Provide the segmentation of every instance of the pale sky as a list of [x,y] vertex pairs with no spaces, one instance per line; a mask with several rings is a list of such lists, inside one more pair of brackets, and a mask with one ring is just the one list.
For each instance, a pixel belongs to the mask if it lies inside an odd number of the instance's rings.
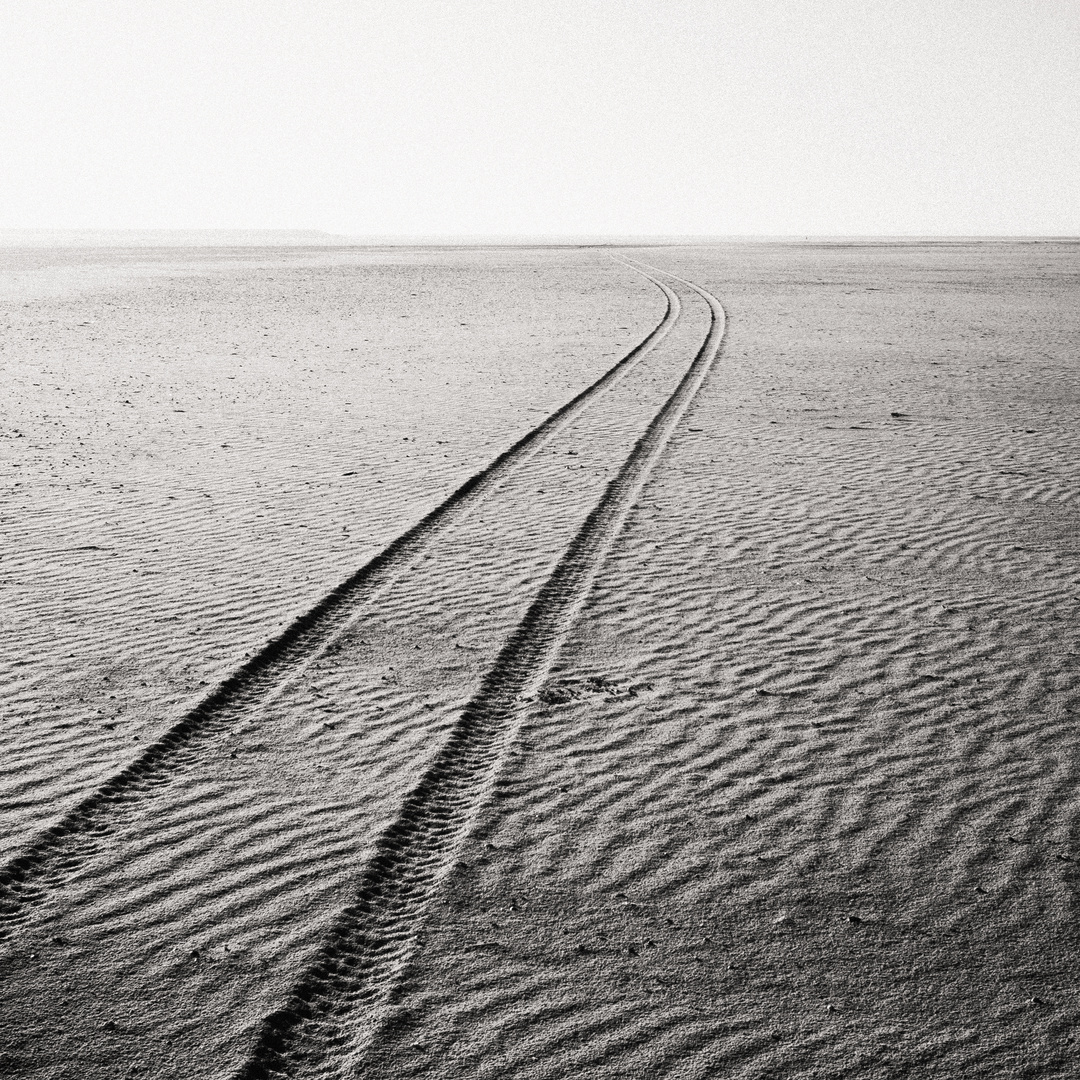
[[314,228],[356,235],[1080,234],[1080,0],[364,0],[0,0],[0,228]]

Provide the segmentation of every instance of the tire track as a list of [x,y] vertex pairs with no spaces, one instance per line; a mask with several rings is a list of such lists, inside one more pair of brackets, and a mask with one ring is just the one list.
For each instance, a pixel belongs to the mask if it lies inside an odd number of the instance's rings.
[[[1078,710],[1076,516],[1015,503],[969,510],[966,466],[1015,408],[1045,430],[1077,409],[1036,384],[1028,396],[1001,389],[983,409],[968,378],[952,385],[977,399],[945,437],[931,421],[879,422],[876,446],[864,430],[866,400],[900,400],[913,417],[929,415],[942,395],[934,365],[953,329],[1004,299],[1022,311],[1031,295],[1006,273],[977,285],[901,359],[866,370],[860,337],[880,333],[881,316],[870,304],[858,320],[841,300],[824,327],[855,342],[831,367],[828,341],[813,351],[817,327],[769,336],[767,316],[789,308],[792,290],[761,280],[729,286],[745,314],[725,343],[723,386],[708,383],[686,418],[699,432],[677,438],[616,544],[519,738],[529,752],[509,758],[495,793],[458,858],[470,871],[452,875],[430,911],[425,940],[364,1063],[367,1077],[468,1077],[480,1061],[485,1076],[520,1079],[556,1075],[627,1076],[1074,1075],[1057,1033],[1075,1023]],[[643,999],[657,1016],[700,1018],[704,1040],[682,1025],[622,1047],[615,1041]],[[1063,490],[1075,468],[1075,437],[1044,438],[1048,483]],[[932,291],[921,286],[897,306],[899,323]],[[930,557],[966,535],[963,559]],[[1001,552],[1010,541],[1029,549],[1006,562]],[[1076,370],[1073,355],[1060,349],[1060,370]],[[818,389],[827,380],[844,387],[831,399]]]
[[463,710],[442,750],[403,804],[397,820],[381,835],[350,904],[340,912],[323,944],[295,986],[288,1004],[265,1020],[256,1044],[235,1080],[259,1080],[314,1071],[319,1076],[354,1075],[399,978],[408,963],[430,899],[453,866],[455,855],[488,797],[501,764],[516,735],[523,713],[523,702],[539,690],[608,553],[672,435],[714,363],[723,336],[725,316],[719,300],[692,283],[675,278],[699,294],[709,306],[712,321],[707,336],[679,384],[655,417],[587,519],[497,658],[473,700]]
[[550,443],[560,430],[605,391],[613,387],[666,337],[681,315],[681,302],[671,289],[646,272],[645,276],[663,292],[668,306],[656,327],[615,365],[457,489],[447,500],[408,530],[274,638],[123,769],[115,774],[0,868],[0,941],[7,937],[48,890],[72,875],[85,859],[87,848],[111,831],[116,809],[168,781],[181,757],[197,738],[230,728],[244,711],[270,703],[351,629],[361,609],[375,601],[422,558],[428,549],[501,489],[514,473]]

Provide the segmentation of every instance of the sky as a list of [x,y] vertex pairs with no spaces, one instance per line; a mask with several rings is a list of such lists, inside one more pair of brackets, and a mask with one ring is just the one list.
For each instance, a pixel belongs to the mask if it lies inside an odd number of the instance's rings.
[[348,0],[0,0],[0,228],[318,229],[358,236],[956,235],[1080,235],[1080,0]]

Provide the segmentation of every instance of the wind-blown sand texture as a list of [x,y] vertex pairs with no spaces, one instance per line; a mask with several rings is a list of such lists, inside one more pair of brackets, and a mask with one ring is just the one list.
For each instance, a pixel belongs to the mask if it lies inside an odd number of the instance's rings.
[[1080,835],[1077,507],[1080,467],[1076,244],[856,244],[590,249],[23,250],[0,253],[6,406],[0,440],[4,476],[0,925],[0,1067],[16,1077],[826,1077],[1075,1075]]

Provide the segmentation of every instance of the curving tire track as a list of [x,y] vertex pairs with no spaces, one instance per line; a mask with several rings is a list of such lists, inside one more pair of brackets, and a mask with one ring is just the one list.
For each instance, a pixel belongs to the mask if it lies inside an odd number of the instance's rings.
[[[705,387],[680,433],[607,562],[536,706],[486,808],[430,913],[420,950],[364,1063],[366,1077],[470,1077],[478,1061],[490,1077],[969,1075],[1074,1076],[1076,1067],[1059,1035],[1076,1022],[1078,762],[1076,515],[1013,501],[980,508],[971,490],[1014,407],[1047,424],[1077,412],[1048,389],[1007,395],[944,426],[934,360],[1014,286],[1011,281],[964,283],[966,299],[925,332],[906,359],[866,372],[861,338],[881,331],[876,295],[855,320],[845,291],[868,277],[840,274],[832,291],[790,288],[771,255],[768,279],[730,286],[744,316],[725,343],[723,379]],[[853,428],[865,401],[897,385],[913,415],[935,418],[879,425],[873,437]],[[1076,476],[1075,442],[1052,431],[1040,440],[1050,491]],[[769,318],[797,296],[836,310],[795,333],[769,334]],[[1030,286],[1001,308],[999,350],[1027,348],[1031,324],[1003,328],[1036,291]],[[823,430],[819,392],[825,382],[852,384],[834,402],[844,427]],[[1015,438],[996,462],[1020,470],[1035,441]],[[832,366],[817,326],[852,339]],[[919,319],[920,279],[896,320]],[[950,390],[980,396],[973,379],[958,376]],[[1057,370],[1075,370],[1074,356],[1060,348]],[[656,691],[631,697],[624,688],[651,683]]]
[[671,289],[649,273],[643,274],[663,292],[667,305],[663,317],[645,338],[604,374],[459,487],[450,497],[287,627],[140,754],[133,762],[101,784],[61,819],[43,831],[0,869],[0,941],[27,917],[29,909],[75,873],[104,835],[112,832],[119,807],[139,800],[141,794],[168,782],[184,755],[202,737],[231,728],[245,712],[273,700],[349,631],[360,612],[411,569],[428,550],[501,489],[519,469],[549,444],[562,428],[620,380],[664,340],[681,316],[681,302]]
[[712,368],[722,341],[726,317],[718,299],[696,285],[667,274],[699,294],[709,305],[711,320],[707,336],[679,384],[656,415],[581,528],[494,663],[474,698],[462,711],[440,753],[405,800],[397,819],[384,831],[347,907],[340,911],[319,951],[293,988],[288,1003],[264,1021],[258,1040],[235,1080],[258,1080],[316,1072],[321,1076],[354,1075],[392,993],[411,956],[429,902],[453,866],[456,854],[488,798],[502,763],[515,738],[527,699],[539,691],[610,549],[677,426]]

